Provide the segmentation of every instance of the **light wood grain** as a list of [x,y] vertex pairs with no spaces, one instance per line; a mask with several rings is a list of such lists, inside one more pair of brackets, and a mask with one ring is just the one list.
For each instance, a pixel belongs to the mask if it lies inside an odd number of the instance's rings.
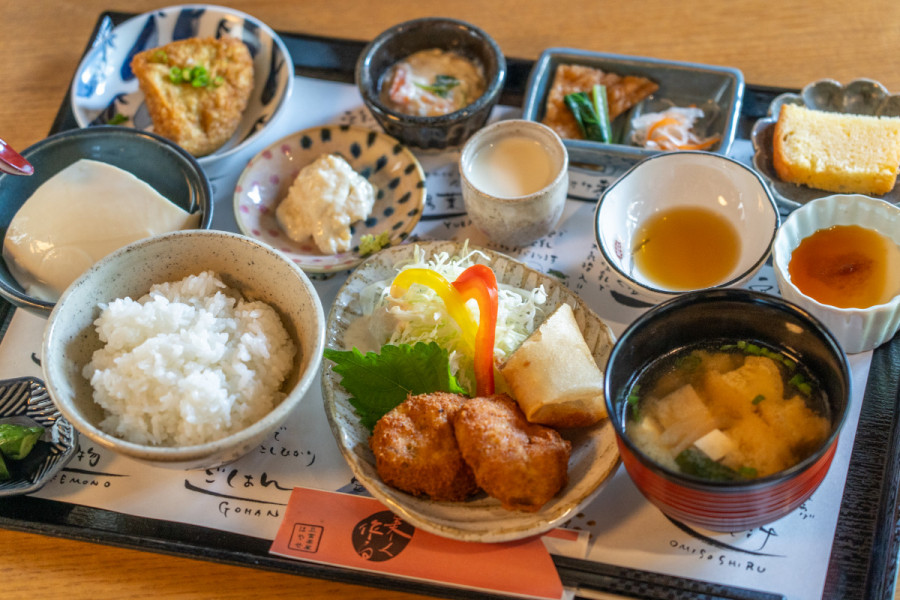
[[[851,2],[844,0],[780,0],[776,3],[750,0],[626,0],[391,0],[387,2],[352,0],[249,0],[228,2],[231,6],[260,18],[278,30],[368,40],[387,27],[410,18],[435,15],[461,18],[487,29],[508,56],[534,59],[545,47],[560,46],[729,66],[741,69],[748,83],[798,88],[811,81],[828,77],[844,82],[861,77],[877,79],[894,92],[900,91],[900,70],[896,65],[900,3],[890,0]],[[16,532],[0,531],[0,567],[4,598],[193,598],[305,597],[309,599],[347,597],[367,599],[412,598],[416,596],[264,571]],[[47,136],[99,14],[105,10],[140,12],[174,3],[166,1],[136,0],[0,0],[0,137],[20,150]]]

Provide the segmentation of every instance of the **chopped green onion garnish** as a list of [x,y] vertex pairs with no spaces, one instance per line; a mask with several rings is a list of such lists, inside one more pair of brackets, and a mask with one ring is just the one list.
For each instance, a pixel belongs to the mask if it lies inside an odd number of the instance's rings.
[[417,83],[414,84],[421,89],[431,92],[440,97],[445,98],[447,97],[451,89],[459,85],[460,81],[456,78],[449,75],[439,74],[435,76],[434,83],[429,85]]
[[128,120],[128,117],[120,113],[115,113],[107,122],[107,124],[114,125],[122,124]]
[[759,394],[753,398],[752,403],[754,405],[756,405],[765,400],[765,396],[761,394]]

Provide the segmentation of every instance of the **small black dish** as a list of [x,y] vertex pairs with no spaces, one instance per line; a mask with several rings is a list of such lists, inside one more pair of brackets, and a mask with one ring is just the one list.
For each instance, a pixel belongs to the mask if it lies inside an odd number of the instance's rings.
[[[121,126],[97,126],[88,128],[63,131],[38,142],[24,150],[21,154],[34,166],[35,174],[26,177],[0,173],[0,232],[4,238],[14,215],[43,183],[62,170],[80,159],[90,159],[109,164],[128,172],[147,183],[162,195],[189,213],[201,212],[199,229],[210,229],[213,215],[213,197],[211,187],[207,176],[195,158],[172,142],[155,134]],[[11,274],[5,261],[0,260],[0,296],[14,305],[44,317],[49,315],[55,304],[29,295]]]
[[[497,43],[481,29],[462,21],[448,18],[421,18],[399,24],[378,35],[361,53],[356,66],[355,78],[365,104],[386,132],[408,146],[436,150],[461,146],[468,138],[486,122],[502,91],[507,71],[506,61]],[[408,115],[388,108],[379,98],[383,77],[393,64],[415,52],[432,48],[453,51],[482,65],[487,85],[484,94],[463,109],[446,115],[429,117]]]

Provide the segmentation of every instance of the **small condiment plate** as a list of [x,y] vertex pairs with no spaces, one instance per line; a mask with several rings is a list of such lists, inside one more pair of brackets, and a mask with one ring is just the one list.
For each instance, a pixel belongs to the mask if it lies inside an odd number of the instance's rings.
[[44,427],[45,431],[38,445],[31,452],[43,454],[39,457],[31,456],[24,459],[29,465],[28,474],[5,481],[0,481],[0,497],[31,493],[37,491],[53,478],[68,462],[74,456],[78,443],[78,435],[75,429],[61,414],[50,398],[43,382],[33,376],[0,381],[0,422],[9,422],[21,424],[36,424]]
[[[773,143],[774,129],[783,104],[793,104],[817,110],[850,114],[899,117],[900,113],[900,95],[891,95],[884,86],[873,80],[859,79],[843,85],[834,80],[826,79],[807,84],[799,93],[787,93],[779,95],[770,103],[766,117],[758,120],[751,130],[751,140],[754,148],[753,167],[765,179],[774,197],[781,207],[790,211],[813,200],[833,195],[835,192],[811,188],[806,186],[783,181],[778,176],[773,165]],[[896,205],[900,202],[900,186],[896,186],[887,194],[876,197]]]
[[[735,138],[743,96],[744,82],[742,73],[738,69],[700,64],[595,52],[568,48],[549,48],[543,52],[531,71],[527,85],[522,118],[537,121],[543,120],[547,100],[558,65],[577,64],[621,75],[635,75],[648,78],[659,85],[659,90],[613,121],[613,129],[623,141],[631,138],[631,120],[642,114],[662,111],[673,106],[699,106],[707,114],[694,128],[702,131],[703,138],[718,134],[722,140],[710,149],[714,153],[727,155]],[[608,143],[586,140],[563,139],[570,154],[570,162],[617,167],[624,161],[630,165],[661,151],[637,146],[630,142]]]
[[[243,234],[265,242],[281,251],[305,271],[311,273],[332,273],[352,269],[364,260],[358,249],[362,235],[390,234],[390,246],[399,245],[408,237],[420,219],[425,203],[425,174],[413,153],[394,138],[374,130],[348,126],[325,126],[303,130],[287,136],[267,147],[249,162],[237,182],[233,199],[234,214],[238,227]],[[371,216],[351,227],[353,237],[352,250],[333,254],[322,254],[311,239],[301,242],[294,241],[280,228],[275,215],[276,209],[302,168],[326,152],[341,155],[354,170],[366,177],[376,188],[376,198]]]
[[[498,542],[520,539],[545,532],[568,520],[597,495],[620,464],[612,423],[606,418],[594,426],[560,431],[573,444],[568,469],[569,482],[553,499],[536,512],[511,511],[503,508],[498,500],[482,495],[460,502],[435,501],[403,492],[384,483],[378,475],[373,454],[369,446],[369,431],[362,425],[329,361],[323,361],[322,388],[327,418],[340,450],[358,481],[375,497],[400,516],[421,529],[446,537],[465,541]],[[377,253],[356,269],[339,291],[326,323],[326,347],[338,350],[347,350],[348,331],[362,315],[359,301],[361,292],[370,286],[391,281],[397,272],[397,265],[412,260],[417,250],[422,251],[426,259],[444,253],[451,256],[460,254],[462,245],[455,242],[428,242],[400,246]],[[491,265],[499,283],[527,289],[543,285],[547,295],[545,307],[548,314],[564,302],[570,304],[587,343],[600,367],[604,368],[615,341],[611,330],[581,299],[558,281],[502,254],[484,249],[476,249],[483,255],[475,261]]]

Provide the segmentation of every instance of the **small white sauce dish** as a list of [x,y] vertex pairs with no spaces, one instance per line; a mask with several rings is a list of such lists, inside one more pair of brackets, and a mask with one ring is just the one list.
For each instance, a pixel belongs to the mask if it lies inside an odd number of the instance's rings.
[[612,270],[614,283],[633,300],[656,304],[692,290],[662,288],[635,267],[634,251],[642,225],[651,217],[665,210],[679,208],[705,208],[729,222],[739,237],[738,257],[729,273],[717,284],[700,289],[739,287],[750,281],[767,260],[779,223],[777,206],[764,182],[754,171],[734,160],[717,154],[699,151],[659,153],[638,163],[610,186],[600,198],[595,213],[595,236],[603,259]]
[[524,246],[550,233],[558,224],[564,210],[568,187],[568,154],[560,138],[550,127],[531,121],[514,119],[495,122],[477,133],[464,145],[459,162],[462,193],[467,211],[473,222],[493,243],[510,246]]
[[838,194],[810,201],[792,212],[778,231],[773,246],[773,264],[778,286],[783,297],[805,309],[820,320],[839,341],[845,352],[852,354],[874,349],[892,338],[900,328],[900,294],[894,296],[889,302],[865,308],[841,308],[821,303],[802,293],[792,281],[788,269],[793,252],[803,240],[817,231],[840,225],[856,225],[876,231],[900,245],[900,208],[886,201],[861,195],[846,195]]

